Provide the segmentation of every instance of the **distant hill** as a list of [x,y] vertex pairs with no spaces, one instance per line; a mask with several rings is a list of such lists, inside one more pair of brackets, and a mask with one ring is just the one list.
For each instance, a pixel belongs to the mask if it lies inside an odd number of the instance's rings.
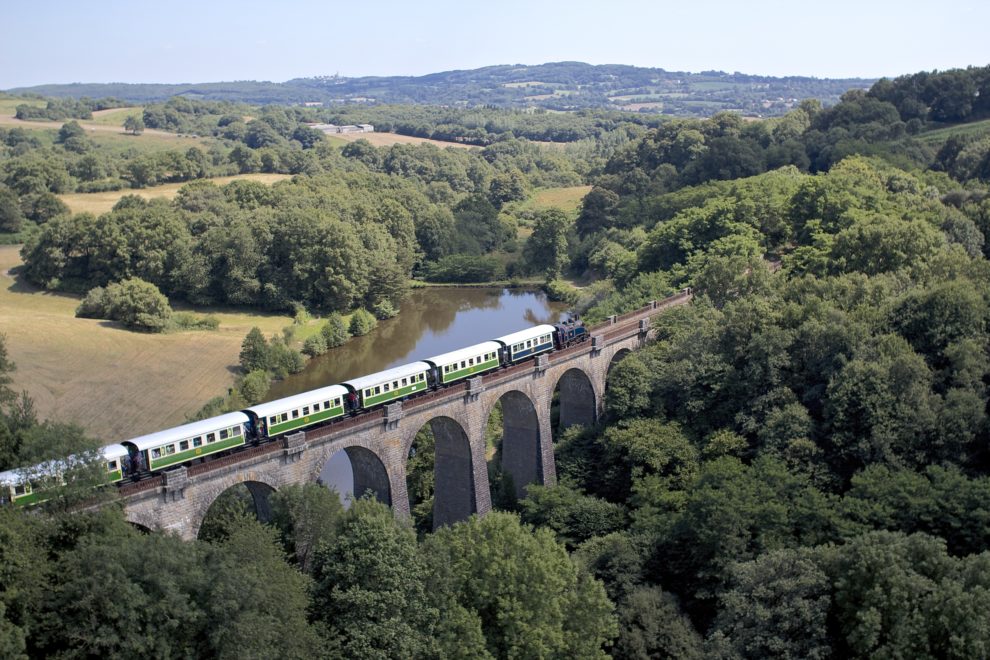
[[559,62],[536,65],[499,65],[470,70],[450,71],[415,77],[403,76],[346,78],[337,76],[293,79],[282,83],[245,81],[187,84],[165,84],[85,83],[46,85],[8,90],[16,94],[32,93],[52,97],[114,97],[134,103],[156,102],[179,95],[205,100],[220,100],[258,104],[408,103],[467,107],[483,105],[514,108],[533,107],[562,111],[590,108],[606,108],[684,116],[708,116],[720,110],[733,110],[753,115],[782,115],[798,100],[817,97],[826,105],[834,105],[848,88],[867,88],[875,81],[868,79],[822,79],[807,77],[778,78],[717,71],[690,73],[622,65],[593,65],[577,62]]

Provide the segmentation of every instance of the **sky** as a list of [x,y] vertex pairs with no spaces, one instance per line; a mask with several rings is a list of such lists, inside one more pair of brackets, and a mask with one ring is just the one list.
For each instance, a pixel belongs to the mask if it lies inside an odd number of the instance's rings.
[[797,75],[838,78],[894,76],[918,71],[990,64],[990,3],[985,0],[830,0],[815,2],[772,0],[541,1],[537,0],[406,0],[326,1],[178,0],[151,3],[144,0],[103,0],[93,3],[59,0],[5,3],[0,42],[0,89],[49,83],[92,82],[136,82],[181,83],[244,80],[280,81],[313,76],[416,75],[497,64],[537,64],[554,61],[624,64],[692,72],[712,70],[774,76]]

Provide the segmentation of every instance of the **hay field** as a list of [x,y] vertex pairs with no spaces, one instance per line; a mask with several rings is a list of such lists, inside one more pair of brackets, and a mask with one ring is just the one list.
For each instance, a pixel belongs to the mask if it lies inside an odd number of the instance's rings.
[[449,147],[460,148],[480,148],[471,145],[467,145],[455,142],[451,142],[401,135],[395,133],[379,132],[372,133],[352,133],[327,135],[333,142],[353,142],[362,139],[366,140],[376,147],[389,146],[396,144],[432,144],[441,148]]
[[91,434],[109,443],[180,424],[212,397],[224,394],[234,379],[241,341],[254,324],[270,335],[291,323],[290,317],[230,312],[214,312],[221,322],[218,331],[199,331],[160,335],[130,332],[110,322],[73,317],[79,297],[42,292],[11,276],[8,271],[21,263],[18,246],[0,246],[0,332],[5,333],[8,352],[18,366],[12,377],[14,390],[26,389],[35,401],[39,417],[79,424]]
[[[151,199],[157,197],[174,198],[180,188],[190,182],[167,184],[141,189],[127,189],[94,193],[67,193],[58,196],[68,206],[73,213],[88,212],[98,215],[110,211],[120,198],[126,195],[136,195],[146,199]],[[208,179],[217,185],[223,185],[235,180],[247,180],[258,181],[269,185],[279,181],[291,178],[291,174],[254,173]]]
[[135,115],[141,118],[144,108],[139,106],[131,107],[118,108],[96,111],[93,112],[93,119],[88,121],[88,123],[111,126],[122,127],[124,122],[129,116]]
[[557,208],[571,214],[576,213],[580,208],[583,198],[591,190],[591,186],[576,186],[572,187],[550,188],[536,191],[530,198],[522,203],[522,207],[527,209],[540,210],[551,208]]

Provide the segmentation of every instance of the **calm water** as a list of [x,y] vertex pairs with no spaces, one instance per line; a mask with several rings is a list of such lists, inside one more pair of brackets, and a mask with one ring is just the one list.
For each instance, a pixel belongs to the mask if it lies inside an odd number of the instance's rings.
[[566,304],[550,303],[542,292],[495,288],[432,288],[413,290],[401,306],[401,312],[397,317],[383,322],[369,335],[353,339],[344,345],[310,361],[304,371],[274,384],[268,396],[271,400],[322,387],[475,344],[538,324],[555,322],[563,316]]
[[[564,314],[566,304],[549,302],[543,293],[514,289],[488,288],[432,288],[413,290],[401,306],[401,312],[396,318],[383,322],[369,335],[351,340],[346,344],[310,361],[303,372],[274,384],[268,396],[271,400],[310,390],[486,341],[533,325],[557,322]],[[336,489],[348,506],[353,489],[353,478],[349,460],[343,451],[330,458],[321,475],[324,483]]]

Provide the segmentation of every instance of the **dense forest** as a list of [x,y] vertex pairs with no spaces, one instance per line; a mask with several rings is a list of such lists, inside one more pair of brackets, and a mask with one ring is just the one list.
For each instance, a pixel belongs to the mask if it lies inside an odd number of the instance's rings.
[[46,85],[8,90],[14,93],[61,97],[115,97],[138,103],[156,102],[179,96],[202,100],[265,104],[418,104],[466,107],[541,108],[556,111],[568,111],[593,108],[622,109],[678,116],[708,116],[720,110],[732,110],[760,116],[773,116],[785,113],[796,99],[815,98],[830,106],[843,92],[854,87],[867,88],[872,81],[856,79],[835,80],[804,77],[779,78],[714,71],[695,73],[620,65],[593,65],[577,62],[561,62],[538,65],[499,65],[472,70],[443,72],[416,77],[350,77],[333,76],[295,79],[280,83],[249,81],[173,85],[159,84],[90,84]]
[[[275,186],[192,184],[171,203],[126,200],[100,219],[59,213],[40,222],[25,251],[27,276],[53,287],[77,290],[139,274],[179,297],[338,308],[400,295],[409,272],[503,252],[551,280],[567,273],[585,278],[581,289],[555,283],[590,323],[691,285],[697,299],[656,319],[657,341],[619,362],[610,373],[603,417],[595,427],[567,429],[556,440],[557,487],[531,486],[525,499],[493,495],[502,511],[428,534],[431,454],[422,450],[408,463],[418,532],[377,503],[362,500],[344,512],[334,493],[312,485],[275,493],[271,524],[259,524],[236,492],[218,501],[196,543],[132,530],[111,501],[100,512],[68,513],[81,492],[69,490],[50,504],[48,516],[0,509],[0,647],[8,655],[216,655],[366,657],[974,658],[990,650],[990,560],[990,425],[990,139],[985,129],[990,68],[909,76],[848,92],[830,109],[810,100],[775,120],[745,122],[734,114],[621,127],[623,139],[602,152],[551,152],[513,136],[472,152],[428,147],[304,146],[281,131],[285,153],[302,154],[321,169]],[[79,432],[34,420],[29,398],[14,396],[13,366],[0,349],[0,469],[91,447]],[[556,211],[528,217],[514,206],[521,190],[575,181],[594,185],[575,219]],[[52,189],[26,187],[3,166],[15,203]],[[40,148],[71,162],[64,146],[44,145],[7,153],[7,164]],[[328,228],[349,232],[345,250],[321,239]],[[511,250],[521,221],[534,233]],[[370,259],[382,266],[366,271],[355,265]]]

